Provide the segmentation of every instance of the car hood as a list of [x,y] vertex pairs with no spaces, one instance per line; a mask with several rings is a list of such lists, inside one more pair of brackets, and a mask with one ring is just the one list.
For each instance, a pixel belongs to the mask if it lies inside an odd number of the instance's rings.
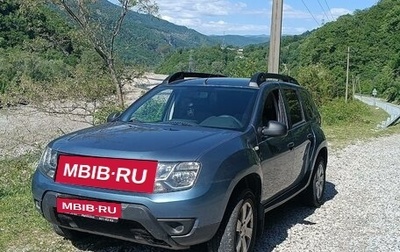
[[240,132],[229,130],[195,127],[167,125],[150,125],[119,122],[114,122],[86,129],[72,133],[59,138],[50,143],[49,147],[61,152],[78,155],[125,158],[171,161],[176,161],[197,160],[204,153],[218,145],[240,135]]

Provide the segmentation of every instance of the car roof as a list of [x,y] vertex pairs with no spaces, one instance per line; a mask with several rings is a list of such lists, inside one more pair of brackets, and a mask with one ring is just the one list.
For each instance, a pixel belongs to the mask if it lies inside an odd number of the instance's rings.
[[249,84],[250,78],[240,78],[218,77],[214,77],[212,78],[202,78],[188,79],[178,80],[168,84],[171,84],[169,85],[190,86],[215,86],[236,87],[249,87]]
[[289,76],[279,74],[271,73],[266,73],[260,72],[255,74],[250,78],[239,78],[229,77],[218,74],[201,73],[189,72],[178,72],[168,76],[160,85],[168,85],[191,86],[214,86],[237,87],[242,87],[258,88],[262,85],[266,83],[284,83],[298,86],[299,84],[295,79]]

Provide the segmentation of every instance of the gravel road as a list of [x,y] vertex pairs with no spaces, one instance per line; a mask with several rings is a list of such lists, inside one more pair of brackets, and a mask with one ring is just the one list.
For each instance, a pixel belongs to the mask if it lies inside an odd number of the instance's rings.
[[400,135],[394,135],[375,139],[371,141],[358,143],[347,147],[341,150],[331,152],[327,172],[327,182],[326,201],[323,206],[315,210],[308,208],[300,207],[298,203],[292,203],[266,215],[269,221],[266,225],[264,235],[258,244],[256,251],[389,251],[400,251],[400,155]]

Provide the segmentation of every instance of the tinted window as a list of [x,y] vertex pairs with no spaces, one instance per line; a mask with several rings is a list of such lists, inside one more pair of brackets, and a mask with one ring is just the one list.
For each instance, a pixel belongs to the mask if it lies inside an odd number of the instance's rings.
[[300,93],[303,103],[305,116],[308,121],[318,115],[317,114],[315,110],[315,106],[308,92],[304,90],[301,90]]
[[293,89],[284,89],[284,93],[286,98],[287,104],[287,109],[289,120],[290,118],[291,125],[295,125],[297,123],[301,122],[303,119],[300,101],[299,102],[298,96],[295,90]]

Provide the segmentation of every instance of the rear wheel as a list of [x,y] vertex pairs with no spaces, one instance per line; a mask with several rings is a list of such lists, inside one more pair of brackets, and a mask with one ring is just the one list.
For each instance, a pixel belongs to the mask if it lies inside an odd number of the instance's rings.
[[225,216],[217,233],[209,243],[208,241],[208,251],[221,252],[229,251],[243,252],[252,251],[254,247],[256,235],[258,215],[257,208],[255,205],[255,196],[250,190],[246,189],[235,198],[229,206]]
[[316,162],[311,182],[305,192],[304,195],[305,200],[308,205],[315,207],[319,207],[322,205],[323,201],[323,196],[325,188],[326,178],[326,164],[325,160],[321,157],[319,157]]

